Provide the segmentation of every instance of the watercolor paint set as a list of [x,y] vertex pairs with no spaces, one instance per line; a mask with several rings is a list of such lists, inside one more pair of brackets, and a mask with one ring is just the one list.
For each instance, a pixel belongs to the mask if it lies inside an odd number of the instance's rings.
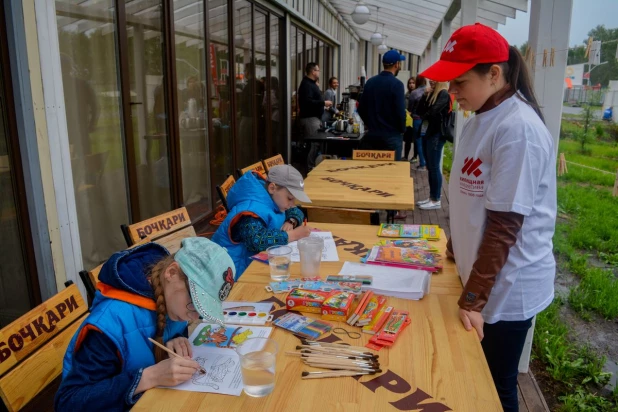
[[269,314],[272,308],[272,303],[254,302],[223,302],[222,306],[223,308],[224,322],[225,324],[248,325],[265,325],[273,320],[273,315]]

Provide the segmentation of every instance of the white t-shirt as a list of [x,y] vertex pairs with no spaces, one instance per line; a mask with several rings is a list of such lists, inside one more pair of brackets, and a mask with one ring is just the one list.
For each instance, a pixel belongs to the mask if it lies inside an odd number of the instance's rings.
[[526,216],[515,245],[511,247],[507,262],[498,275],[482,314],[486,323],[525,320],[537,314],[550,304],[554,295],[555,260],[552,252],[556,213],[556,159],[553,138],[534,110],[515,94],[495,108],[471,118],[464,126],[453,163],[449,186],[450,220],[453,249],[462,283],[466,284],[476,259],[485,228],[487,211],[514,212]]

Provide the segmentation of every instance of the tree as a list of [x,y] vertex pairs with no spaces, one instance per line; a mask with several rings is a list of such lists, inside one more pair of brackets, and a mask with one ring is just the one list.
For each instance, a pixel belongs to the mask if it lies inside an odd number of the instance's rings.
[[522,44],[522,45],[518,47],[519,50],[523,57],[524,55],[525,57],[527,49],[529,46],[529,42],[527,41]]

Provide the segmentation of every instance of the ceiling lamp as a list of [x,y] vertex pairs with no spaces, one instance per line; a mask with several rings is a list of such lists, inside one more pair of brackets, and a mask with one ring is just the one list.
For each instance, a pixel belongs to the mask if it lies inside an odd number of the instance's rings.
[[240,48],[241,47],[245,44],[245,40],[242,34],[242,33],[241,10],[246,8],[248,7],[240,7],[238,10],[238,19],[237,24],[239,28],[240,33],[235,35],[234,40],[234,44],[235,46]]
[[358,4],[355,8],[352,14],[351,15],[352,19],[355,23],[360,25],[364,24],[369,20],[370,16],[370,11],[368,7],[361,1],[360,0]]
[[382,38],[383,40],[382,34],[378,32],[379,11],[379,7],[375,7],[377,8],[376,24],[376,28],[375,32],[371,35],[370,41],[373,45],[378,46],[382,43]]
[[386,53],[388,50],[388,48],[384,42],[379,46],[378,47],[378,52],[382,54]]

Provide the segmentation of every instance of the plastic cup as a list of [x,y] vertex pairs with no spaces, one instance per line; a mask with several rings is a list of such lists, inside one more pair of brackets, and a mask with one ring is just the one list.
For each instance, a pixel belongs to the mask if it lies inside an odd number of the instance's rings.
[[288,246],[272,246],[267,249],[271,279],[275,281],[286,281],[290,276],[289,267],[290,269],[292,249]]
[[301,274],[304,277],[311,277],[318,276],[324,247],[324,242],[322,238],[316,237],[309,237],[298,240],[298,248],[300,256]]
[[276,357],[278,350],[278,343],[272,339],[266,338],[250,338],[235,348],[238,355],[239,353],[244,391],[248,396],[257,397],[262,397],[268,395],[274,390],[275,382],[275,369]]

